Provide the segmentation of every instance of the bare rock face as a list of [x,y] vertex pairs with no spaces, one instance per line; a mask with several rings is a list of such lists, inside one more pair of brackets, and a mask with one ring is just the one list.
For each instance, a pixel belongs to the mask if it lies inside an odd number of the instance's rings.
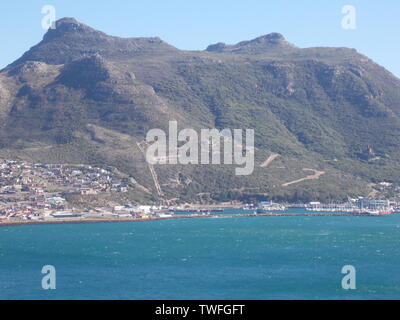
[[38,61],[27,61],[27,62],[20,65],[15,68],[11,71],[10,72],[11,75],[18,75],[22,76],[36,74],[38,75],[47,73],[49,69],[48,65],[42,62]]
[[3,83],[3,79],[1,77],[0,79],[0,106],[4,106],[3,107],[7,104],[10,99],[11,95],[9,91],[8,91]]
[[135,77],[133,73],[121,70],[118,66],[106,61],[105,59],[98,54],[80,59],[66,65],[61,71],[61,73],[58,79],[61,83],[74,88],[90,87],[99,82],[105,82],[117,84],[132,84]]
[[[15,97],[15,93],[13,90],[13,85],[14,84],[10,83],[10,80],[0,74],[0,125],[4,127],[4,124],[7,120],[8,115],[10,111],[12,102]],[[3,133],[1,132],[3,128],[0,128],[0,140]]]
[[213,52],[223,52],[227,47],[227,45],[225,43],[221,42],[218,43],[210,45],[206,48],[206,51]]
[[32,82],[33,84],[40,85],[40,83],[44,81],[48,81],[49,79],[53,78],[58,74],[59,66],[49,65],[43,62],[39,61],[26,61],[10,69],[8,72],[9,75],[15,77],[18,81],[23,82]]
[[64,37],[69,34],[76,34],[87,35],[92,34],[100,37],[103,36],[107,36],[101,32],[91,28],[79,22],[73,18],[62,18],[56,22],[56,29],[49,29],[47,33],[44,36],[43,41],[48,42],[54,39]]
[[243,41],[238,43],[234,45],[227,45],[224,43],[219,43],[211,45],[207,47],[206,51],[213,52],[227,52],[241,54],[254,54],[277,53],[281,52],[282,53],[289,50],[293,50],[297,49],[294,45],[290,43],[279,33],[272,33],[255,38],[254,40]]
[[[164,105],[156,95],[154,91],[151,87],[137,81],[133,72],[129,72],[117,64],[108,61],[98,54],[77,60],[67,65],[62,69],[56,82],[70,88],[78,90],[84,90],[87,98],[102,102],[109,102],[128,104],[135,104],[139,101],[146,101],[154,106],[160,112],[166,112]],[[160,105],[163,108],[159,109]]]

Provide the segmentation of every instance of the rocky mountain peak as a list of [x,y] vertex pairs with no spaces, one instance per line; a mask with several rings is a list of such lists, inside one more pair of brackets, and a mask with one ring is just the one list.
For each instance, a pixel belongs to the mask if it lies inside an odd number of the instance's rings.
[[242,53],[257,54],[269,52],[276,50],[293,49],[297,47],[287,41],[282,34],[274,32],[256,38],[251,40],[242,41],[234,45],[227,45],[224,43],[220,42],[216,44],[213,44],[207,47],[206,51],[215,52],[223,52]]
[[77,21],[76,19],[72,18],[63,18],[56,21],[56,29],[49,29],[44,36],[43,41],[49,41],[55,38],[65,36],[69,34],[77,34],[92,33],[96,33],[99,35],[105,35],[105,34]]
[[286,40],[283,35],[279,33],[273,32],[259,37],[251,41],[258,42],[263,42],[274,43],[276,44],[281,42],[279,41],[284,41]]
[[123,38],[112,36],[92,28],[72,18],[62,18],[56,22],[56,28],[48,30],[44,36],[42,41],[28,51],[19,59],[14,62],[11,67],[27,61],[41,61],[47,64],[56,65],[66,64],[90,55],[96,54],[100,55],[108,60],[120,60],[130,56],[145,54],[146,55],[158,55],[168,53],[175,53],[180,51],[159,38]]

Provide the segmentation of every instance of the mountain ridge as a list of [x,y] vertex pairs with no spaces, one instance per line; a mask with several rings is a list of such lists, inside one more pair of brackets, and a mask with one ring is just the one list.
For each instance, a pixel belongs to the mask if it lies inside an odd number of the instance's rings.
[[[207,201],[262,198],[266,197],[293,200],[337,199],[374,192],[373,185],[380,181],[400,182],[399,146],[400,122],[400,80],[388,71],[354,49],[325,47],[299,48],[289,43],[280,33],[272,33],[232,45],[215,44],[202,51],[179,50],[158,38],[120,38],[107,35],[71,18],[57,20],[57,29],[47,31],[42,41],[0,72],[0,156],[10,155],[36,161],[77,162],[116,167],[153,193],[153,201],[160,200],[142,151],[137,145],[144,141],[147,131],[156,127],[167,130],[169,121],[177,120],[181,128],[254,128],[256,135],[256,168],[252,177],[234,177],[232,166],[154,166],[166,201],[175,197],[181,201]],[[316,179],[305,180],[304,168],[325,173]],[[261,166],[272,153],[280,155],[266,168]],[[132,198],[150,197],[137,189]]]

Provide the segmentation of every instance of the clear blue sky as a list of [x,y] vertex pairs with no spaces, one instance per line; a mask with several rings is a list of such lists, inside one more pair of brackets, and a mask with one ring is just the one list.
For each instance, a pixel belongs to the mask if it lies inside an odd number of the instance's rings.
[[[355,48],[385,67],[400,77],[400,61],[399,57],[400,45],[400,0],[371,1],[361,0],[250,0],[243,1],[235,0],[142,0],[114,0],[110,1],[90,0],[0,0],[0,37],[2,41],[2,50],[0,50],[0,68],[6,66],[42,39],[44,31],[41,26],[42,15],[41,10],[44,5],[54,5],[57,11],[57,19],[63,17],[74,17],[79,21],[112,35],[125,37],[157,36],[181,49],[202,50],[209,44],[218,42],[235,43],[272,32],[280,32],[291,42],[300,47],[321,46],[343,46]],[[353,5],[357,11],[357,28],[353,30],[346,30],[341,27],[342,14],[341,10],[344,5]]]

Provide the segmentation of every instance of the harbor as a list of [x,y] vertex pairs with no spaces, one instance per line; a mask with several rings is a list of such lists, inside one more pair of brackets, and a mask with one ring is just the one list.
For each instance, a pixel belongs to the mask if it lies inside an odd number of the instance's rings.
[[[27,219],[23,220],[0,220],[0,226],[34,225],[53,224],[66,224],[89,223],[106,223],[139,222],[154,221],[178,219],[200,219],[208,218],[221,219],[244,218],[267,217],[337,217],[378,217],[382,215],[376,215],[360,212],[313,212],[307,211],[303,212],[289,211],[279,212],[257,213],[256,211],[252,212],[243,212],[239,208],[237,213],[231,213],[223,211],[214,212],[210,211],[201,213],[195,212],[183,214],[166,214],[162,213],[145,216],[135,217],[106,217],[102,216],[94,217],[85,217],[84,215],[68,216],[63,217],[61,215],[56,218],[44,220],[31,220]],[[396,214],[400,212],[392,212]]]

